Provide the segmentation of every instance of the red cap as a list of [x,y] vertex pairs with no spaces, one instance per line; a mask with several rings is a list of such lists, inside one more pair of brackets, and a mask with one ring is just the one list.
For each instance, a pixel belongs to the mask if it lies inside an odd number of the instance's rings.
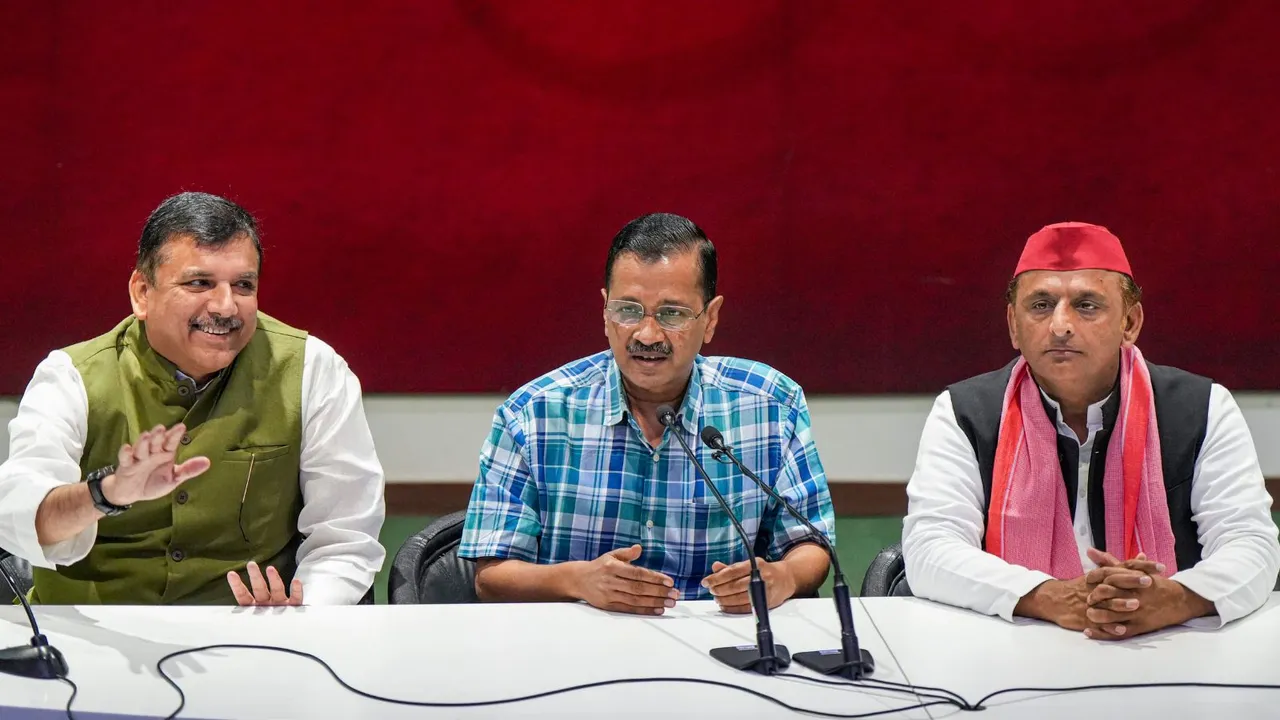
[[1034,270],[1069,271],[1085,269],[1099,269],[1123,273],[1132,276],[1130,265],[1118,238],[1103,226],[1078,222],[1064,222],[1046,226],[1028,238],[1014,275]]

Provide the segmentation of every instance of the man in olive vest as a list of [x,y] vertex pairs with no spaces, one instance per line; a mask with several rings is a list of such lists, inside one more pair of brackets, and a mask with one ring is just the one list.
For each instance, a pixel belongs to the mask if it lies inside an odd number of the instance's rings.
[[1046,620],[1096,639],[1124,639],[1212,614],[1219,625],[1249,614],[1266,602],[1280,570],[1280,546],[1256,452],[1243,416],[1228,390],[1206,378],[1145,361],[1136,344],[1144,319],[1141,293],[1119,240],[1102,226],[1061,222],[1044,228],[1028,240],[1007,293],[1007,322],[1012,344],[1021,356],[1003,368],[953,385],[937,399],[922,434],[916,468],[908,485],[909,512],[904,524],[903,551],[909,585],[915,595],[1010,619],[1017,615]]
[[257,311],[262,250],[254,218],[231,201],[201,193],[184,193],[166,200],[152,213],[143,230],[128,289],[134,313],[105,335],[52,353],[38,366],[11,424],[10,456],[0,469],[0,546],[34,564],[32,600],[45,603],[300,605],[358,603],[366,594],[386,555],[377,538],[384,518],[383,476],[363,411],[358,380],[331,346]]

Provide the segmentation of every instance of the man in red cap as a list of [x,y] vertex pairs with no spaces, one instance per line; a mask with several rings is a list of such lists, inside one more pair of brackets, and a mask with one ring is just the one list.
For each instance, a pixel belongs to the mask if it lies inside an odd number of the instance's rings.
[[1060,222],[1030,236],[1007,292],[1007,321],[1012,344],[1021,356],[1001,369],[952,385],[937,399],[923,431],[916,467],[908,486],[909,508],[902,541],[908,582],[915,595],[1010,619],[1015,615],[1044,619],[1096,639],[1126,638],[1213,614],[1220,625],[1251,613],[1265,602],[1280,572],[1280,545],[1252,439],[1238,406],[1225,388],[1192,373],[1146,362],[1136,344],[1144,320],[1141,293],[1118,238],[1102,226]]

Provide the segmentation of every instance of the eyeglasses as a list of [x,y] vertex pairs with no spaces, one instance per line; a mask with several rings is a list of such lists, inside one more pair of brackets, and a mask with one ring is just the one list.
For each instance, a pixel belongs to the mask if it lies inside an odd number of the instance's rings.
[[661,305],[652,313],[647,313],[643,305],[637,302],[622,300],[611,300],[606,303],[606,314],[611,321],[621,326],[634,326],[642,322],[647,315],[651,315],[661,327],[673,331],[682,331],[706,312],[706,307],[696,313],[690,308],[674,305]]

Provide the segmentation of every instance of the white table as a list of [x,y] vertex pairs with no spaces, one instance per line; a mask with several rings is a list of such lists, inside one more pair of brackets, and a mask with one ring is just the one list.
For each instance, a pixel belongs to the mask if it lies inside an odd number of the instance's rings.
[[[347,682],[368,692],[405,699],[457,701],[503,698],[610,678],[657,676],[706,678],[746,686],[799,706],[839,713],[868,712],[918,703],[916,698],[850,687],[827,687],[795,680],[734,671],[708,657],[711,647],[754,644],[754,619],[721,615],[712,602],[687,602],[658,618],[608,614],[580,604],[318,607],[274,609],[106,607],[36,607],[42,631],[64,655],[81,692],[73,708],[81,719],[108,712],[116,717],[165,716],[177,706],[177,695],[154,672],[155,661],[173,650],[217,643],[247,643],[279,645],[318,654]],[[687,684],[609,686],[510,705],[462,709],[429,709],[398,706],[361,698],[342,689],[319,665],[303,658],[257,650],[226,650],[185,657],[165,665],[188,694],[182,718],[379,718],[579,717],[653,718],[658,717],[775,718],[787,712],[760,699],[727,689]],[[838,646],[838,621],[830,598],[790,601],[771,613],[775,637],[793,652]],[[0,675],[0,719],[58,719],[70,690],[62,683]],[[855,601],[861,643],[877,657],[876,678],[904,682],[905,677]],[[31,635],[20,607],[0,607],[0,647],[24,644]],[[928,718],[923,709],[891,717]],[[817,676],[794,664],[791,672]]]
[[[1280,684],[1280,594],[1273,594],[1268,603],[1255,613],[1218,630],[1184,626],[1121,641],[1095,641],[1047,623],[1020,619],[1013,623],[913,598],[864,598],[861,603],[875,627],[859,626],[865,636],[876,631],[912,684],[949,688],[973,703],[990,692],[1011,687],[1055,687],[1100,684],[1183,681]],[[1054,694],[1026,693],[998,696],[979,717],[983,720],[1010,718],[1078,719],[1090,717],[1147,718],[1280,718],[1280,690],[1254,690],[1177,688],[1112,690]],[[951,707],[929,708],[932,717],[948,717],[960,712]]]

